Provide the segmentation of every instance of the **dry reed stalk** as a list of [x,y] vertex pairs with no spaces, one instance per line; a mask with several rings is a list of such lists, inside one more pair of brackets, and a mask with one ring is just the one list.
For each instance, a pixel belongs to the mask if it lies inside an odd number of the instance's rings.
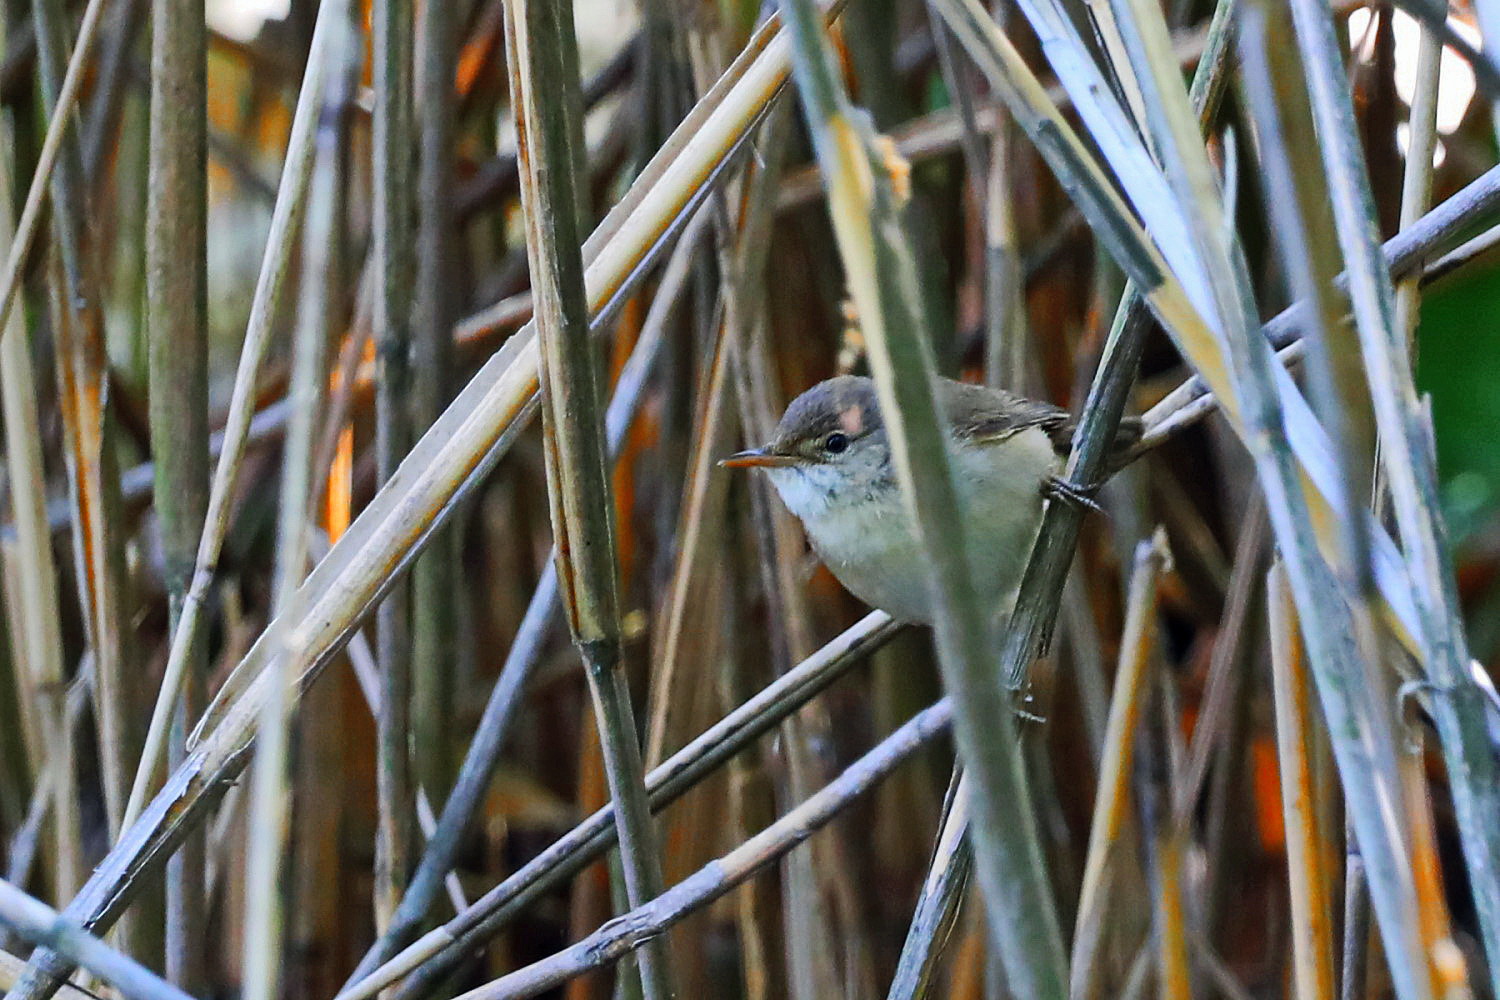
[[1273,564],[1266,583],[1271,632],[1272,667],[1281,793],[1287,833],[1287,859],[1291,906],[1293,965],[1297,996],[1305,1000],[1334,996],[1332,881],[1326,866],[1328,838],[1316,809],[1312,757],[1314,715],[1312,690],[1297,628],[1296,612],[1282,567]]

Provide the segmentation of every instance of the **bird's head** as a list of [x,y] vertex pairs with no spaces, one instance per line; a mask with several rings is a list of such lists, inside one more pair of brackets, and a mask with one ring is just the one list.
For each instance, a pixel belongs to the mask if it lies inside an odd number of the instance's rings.
[[871,379],[857,376],[840,376],[815,385],[793,400],[779,422],[773,439],[762,447],[742,451],[719,462],[728,468],[765,468],[791,510],[805,519],[815,508],[892,483],[889,446]]

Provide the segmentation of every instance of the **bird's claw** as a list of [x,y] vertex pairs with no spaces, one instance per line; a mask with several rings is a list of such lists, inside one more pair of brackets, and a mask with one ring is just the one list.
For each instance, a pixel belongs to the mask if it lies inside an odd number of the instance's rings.
[[1093,499],[1098,490],[1098,486],[1080,487],[1058,476],[1050,476],[1043,481],[1041,490],[1044,497],[1049,500],[1057,501],[1101,513],[1103,508]]

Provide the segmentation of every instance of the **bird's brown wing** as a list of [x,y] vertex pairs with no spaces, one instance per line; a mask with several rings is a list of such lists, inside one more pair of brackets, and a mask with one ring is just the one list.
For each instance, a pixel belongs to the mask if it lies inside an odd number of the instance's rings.
[[[1068,411],[1051,404],[1027,399],[993,388],[946,380],[942,384],[947,413],[954,415],[954,432],[958,437],[979,443],[998,442],[1030,427],[1038,427],[1047,433],[1057,453],[1065,457],[1071,448],[1076,421]],[[1122,420],[1111,448],[1112,459],[1122,458],[1141,437],[1142,425],[1139,418],[1127,417]]]

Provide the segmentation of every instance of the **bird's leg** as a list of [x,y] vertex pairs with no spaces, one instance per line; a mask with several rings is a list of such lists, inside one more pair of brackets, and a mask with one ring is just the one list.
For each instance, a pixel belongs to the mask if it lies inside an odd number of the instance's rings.
[[1103,511],[1094,498],[1098,491],[1098,486],[1081,487],[1055,475],[1042,480],[1041,493],[1046,499],[1069,504],[1097,512]]

